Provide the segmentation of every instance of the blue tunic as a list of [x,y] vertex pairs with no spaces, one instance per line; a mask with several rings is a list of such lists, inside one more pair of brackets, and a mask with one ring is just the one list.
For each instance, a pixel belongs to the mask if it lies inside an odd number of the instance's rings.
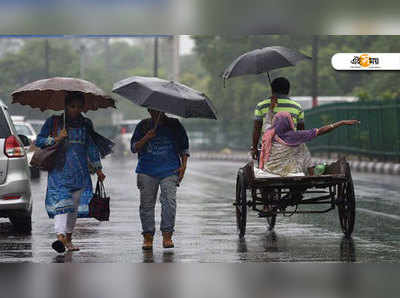
[[[180,166],[180,155],[189,155],[189,141],[185,129],[176,118],[167,118],[168,121],[173,123],[173,125],[159,124],[156,130],[156,135],[153,139],[149,140],[138,154],[139,159],[136,170],[136,173],[145,174],[159,179],[163,179],[172,175],[177,175],[177,170]],[[143,138],[145,134],[145,122],[147,120],[150,128],[154,127],[153,121],[148,119],[140,122],[135,129],[135,130],[131,139],[131,151],[136,154],[135,144]]]
[[[88,217],[88,205],[93,195],[92,183],[88,167],[89,163],[95,170],[102,169],[99,152],[88,132],[88,128],[84,126],[74,128],[68,127],[68,139],[65,157],[65,165],[55,168],[48,173],[48,183],[45,203],[47,212],[50,218],[54,218],[55,215],[74,212],[74,208],[72,198],[72,192],[83,189],[78,210],[78,217]],[[36,145],[41,148],[54,144],[54,139],[50,136],[53,129],[55,115],[46,120],[36,141]],[[93,123],[87,118],[85,120],[90,126]],[[61,125],[58,126],[57,136],[61,129]]]

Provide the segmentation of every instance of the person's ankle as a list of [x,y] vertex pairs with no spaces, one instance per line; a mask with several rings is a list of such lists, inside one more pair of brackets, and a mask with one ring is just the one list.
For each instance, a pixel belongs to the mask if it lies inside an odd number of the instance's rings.
[[57,234],[57,240],[58,240],[64,243],[64,246],[67,242],[67,240],[64,234]]

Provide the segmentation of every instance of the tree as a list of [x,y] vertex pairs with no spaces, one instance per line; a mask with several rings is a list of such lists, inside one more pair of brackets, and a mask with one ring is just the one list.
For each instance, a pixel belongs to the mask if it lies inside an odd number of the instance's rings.
[[[311,55],[312,36],[266,35],[268,36],[195,36],[195,51],[198,55],[203,66],[210,76],[206,90],[217,107],[221,120],[218,124],[222,132],[223,144],[234,148],[245,149],[250,145],[253,114],[255,104],[270,94],[270,89],[265,75],[247,76],[230,79],[224,88],[220,75],[227,66],[238,56],[248,51],[269,46],[279,45],[295,49],[307,55]],[[362,99],[387,99],[400,98],[398,89],[400,78],[396,72],[366,71],[335,71],[331,65],[331,58],[335,53],[344,52],[354,53],[363,52],[369,53],[380,52],[396,52],[400,46],[400,37],[394,36],[319,36],[320,47],[318,61],[318,78],[320,95],[337,96],[358,96]],[[289,67],[271,71],[272,79],[281,76],[287,77],[291,83],[291,96],[311,96],[311,63],[305,61],[300,63],[295,67]]]

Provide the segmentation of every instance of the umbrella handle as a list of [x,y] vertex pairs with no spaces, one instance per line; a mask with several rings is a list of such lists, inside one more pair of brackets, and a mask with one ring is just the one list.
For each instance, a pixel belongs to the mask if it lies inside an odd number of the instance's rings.
[[161,114],[160,110],[154,126],[154,129],[157,129]]
[[271,84],[271,79],[269,73],[269,72],[267,72],[267,76],[269,81],[270,86],[272,83]]
[[64,108],[64,112],[63,123],[64,121],[63,125],[63,129],[66,129],[66,105]]

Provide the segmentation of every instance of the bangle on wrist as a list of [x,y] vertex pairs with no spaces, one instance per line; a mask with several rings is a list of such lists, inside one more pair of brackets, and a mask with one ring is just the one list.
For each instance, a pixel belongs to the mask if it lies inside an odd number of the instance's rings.
[[330,124],[330,126],[333,130],[335,128],[334,124]]

